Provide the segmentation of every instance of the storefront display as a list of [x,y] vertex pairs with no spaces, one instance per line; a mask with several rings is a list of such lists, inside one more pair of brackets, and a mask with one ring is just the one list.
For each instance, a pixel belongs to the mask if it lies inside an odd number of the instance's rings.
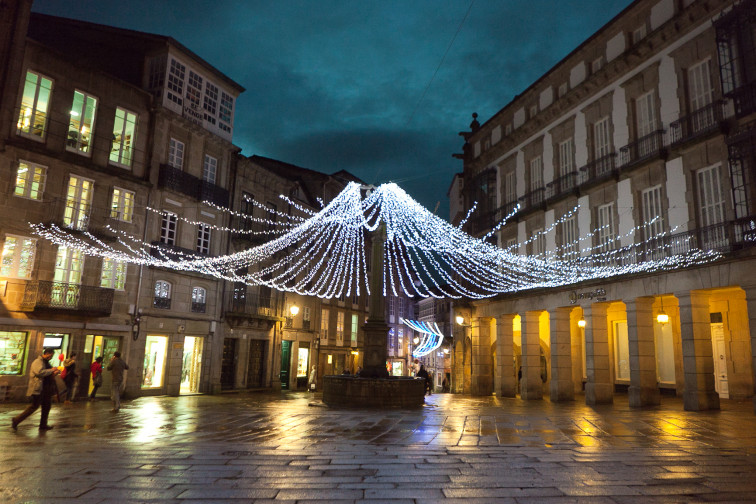
[[25,357],[26,353],[27,337],[27,332],[10,332],[0,331],[0,375],[19,375],[23,374]]
[[146,341],[144,361],[144,371],[142,388],[160,388],[163,384],[163,380],[167,347],[168,338],[163,336],[147,336]]

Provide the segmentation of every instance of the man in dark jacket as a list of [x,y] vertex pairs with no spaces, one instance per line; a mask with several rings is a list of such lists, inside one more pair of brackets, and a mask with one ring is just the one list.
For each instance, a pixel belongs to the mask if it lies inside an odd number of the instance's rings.
[[124,380],[124,371],[130,369],[127,363],[121,359],[121,352],[116,351],[106,369],[112,372],[111,396],[113,401],[114,407],[111,411],[117,413],[120,409],[120,396]]
[[41,415],[39,427],[40,430],[48,430],[54,427],[48,424],[48,417],[52,401],[52,396],[58,391],[55,383],[54,378],[60,372],[58,368],[51,367],[50,361],[54,353],[54,349],[50,348],[45,348],[42,353],[32,364],[30,368],[29,381],[27,391],[27,396],[31,396],[32,402],[22,413],[12,419],[12,427],[15,431],[18,425],[41,406]]

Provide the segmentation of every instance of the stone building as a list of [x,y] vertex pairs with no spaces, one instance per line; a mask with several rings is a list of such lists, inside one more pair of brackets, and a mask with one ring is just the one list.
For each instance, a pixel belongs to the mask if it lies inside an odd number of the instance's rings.
[[19,215],[19,219],[3,219],[0,228],[3,250],[0,334],[0,384],[6,397],[19,398],[25,396],[26,369],[43,346],[54,346],[66,354],[77,351],[83,380],[78,393],[86,392],[88,364],[97,356],[120,350],[129,364],[128,396],[220,391],[223,333],[220,319],[223,283],[209,276],[128,264],[106,257],[89,257],[74,248],[56,245],[33,235],[27,223],[50,223],[67,229],[74,236],[90,236],[108,245],[118,237],[133,241],[135,247],[157,257],[209,257],[226,251],[228,216],[217,208],[227,206],[239,149],[232,144],[234,105],[243,88],[172,38],[31,13],[31,2],[9,2],[10,29],[2,40],[3,63],[0,165],[3,188],[0,203],[7,215]]
[[667,393],[683,397],[686,410],[719,409],[721,399],[745,399],[754,395],[754,348],[756,344],[756,248],[756,188],[754,166],[756,56],[754,42],[756,5],[751,1],[705,0],[636,0],[483,124],[474,117],[461,154],[464,174],[451,185],[450,198],[463,197],[463,216],[475,201],[479,206],[466,225],[469,232],[482,237],[520,204],[512,221],[491,236],[500,246],[531,256],[590,259],[608,251],[621,264],[663,259],[694,248],[721,251],[722,258],[706,265],[580,282],[564,287],[526,291],[456,307],[472,345],[466,348],[461,337],[455,340],[455,363],[470,362],[472,394],[521,395],[522,399],[585,400],[588,404],[611,403],[616,393],[627,393],[632,407],[659,403]]

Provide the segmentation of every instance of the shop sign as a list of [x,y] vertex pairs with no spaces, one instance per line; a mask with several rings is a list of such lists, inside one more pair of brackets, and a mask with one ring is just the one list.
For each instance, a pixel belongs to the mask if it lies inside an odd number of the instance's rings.
[[606,292],[604,288],[599,288],[592,291],[584,292],[571,291],[569,295],[570,303],[573,304],[577,303],[579,300],[588,299],[592,300],[595,299],[598,301],[606,301]]

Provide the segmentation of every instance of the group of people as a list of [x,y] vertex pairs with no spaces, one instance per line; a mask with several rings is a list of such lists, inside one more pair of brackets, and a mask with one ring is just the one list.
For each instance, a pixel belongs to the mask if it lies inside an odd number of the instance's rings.
[[[58,392],[58,387],[54,379],[60,374],[66,386],[66,403],[73,401],[78,382],[78,376],[76,366],[76,353],[71,353],[68,358],[63,361],[63,370],[57,367],[53,367],[50,362],[55,352],[54,348],[45,348],[40,356],[34,360],[30,367],[27,393],[32,403],[11,421],[13,430],[17,430],[18,425],[41,406],[41,416],[39,426],[40,431],[48,430],[54,427],[47,422],[52,403],[52,399]],[[122,359],[120,352],[115,352],[106,369],[112,372],[111,398],[114,406],[111,411],[117,413],[120,409],[120,397],[124,383],[125,370],[129,369],[128,364]],[[95,399],[98,388],[102,386],[103,358],[98,356],[90,366],[93,388],[89,396],[90,401]]]

